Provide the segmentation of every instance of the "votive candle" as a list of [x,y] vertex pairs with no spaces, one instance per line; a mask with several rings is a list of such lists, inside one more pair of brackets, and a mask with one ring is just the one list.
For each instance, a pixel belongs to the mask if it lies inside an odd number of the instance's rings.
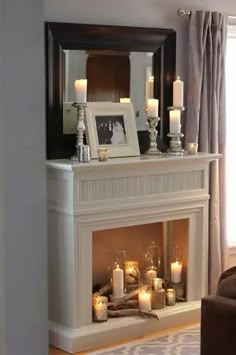
[[126,97],[122,97],[124,98],[120,98],[120,103],[130,103],[131,101],[131,99]]

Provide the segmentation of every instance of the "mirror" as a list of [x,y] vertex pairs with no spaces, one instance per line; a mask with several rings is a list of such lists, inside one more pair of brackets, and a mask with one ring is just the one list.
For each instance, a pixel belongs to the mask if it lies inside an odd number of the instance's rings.
[[72,104],[75,100],[75,94],[74,83],[77,78],[88,78],[87,97],[87,102],[117,102],[130,100],[133,104],[135,113],[137,130],[145,130],[146,116],[144,108],[148,98],[152,98],[154,94],[153,89],[154,80],[153,75],[153,52],[141,52],[109,51],[104,50],[96,51],[73,50],[63,50],[64,54],[65,62],[64,66],[65,70],[65,78],[63,96],[63,134],[69,134],[76,133],[75,129],[76,123],[76,109],[72,109]]
[[146,81],[151,81],[151,87],[153,91],[153,97],[159,98],[160,106],[160,121],[158,129],[159,136],[165,141],[168,130],[168,113],[166,108],[172,104],[172,83],[175,78],[175,66],[176,34],[174,30],[162,29],[127,27],[54,23],[46,23],[46,60],[47,78],[46,82],[47,100],[47,159],[68,158],[74,150],[75,140],[74,130],[76,119],[76,114],[71,105],[75,98],[74,91],[74,80],[81,78],[88,78],[88,84],[87,101],[104,101],[119,102],[121,97],[129,98],[133,104],[136,117],[136,124],[141,141],[145,129],[146,115],[144,108],[147,97],[152,95]]

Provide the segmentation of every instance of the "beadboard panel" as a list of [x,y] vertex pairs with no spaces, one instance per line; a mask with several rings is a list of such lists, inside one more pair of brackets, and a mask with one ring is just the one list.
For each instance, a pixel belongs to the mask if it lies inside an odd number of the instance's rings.
[[79,181],[80,202],[84,202],[98,201],[105,200],[113,200],[121,198],[155,195],[177,192],[189,191],[203,189],[203,184],[204,180],[203,171],[197,171],[181,172],[170,174],[163,174],[143,176],[132,176],[120,178],[104,179],[91,179],[87,181]]

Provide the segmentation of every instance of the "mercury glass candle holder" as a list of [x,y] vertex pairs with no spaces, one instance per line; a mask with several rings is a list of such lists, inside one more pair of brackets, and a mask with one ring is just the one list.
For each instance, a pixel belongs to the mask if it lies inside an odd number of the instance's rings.
[[93,321],[96,322],[102,322],[107,321],[108,316],[107,315],[107,309],[108,301],[107,297],[103,296],[94,295],[92,298],[92,309]]
[[107,161],[109,157],[109,150],[105,147],[101,147],[97,149],[97,152],[98,160],[102,162]]

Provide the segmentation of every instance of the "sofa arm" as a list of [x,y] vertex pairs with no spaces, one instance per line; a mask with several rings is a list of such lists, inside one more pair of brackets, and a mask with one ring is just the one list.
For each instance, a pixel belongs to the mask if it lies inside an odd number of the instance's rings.
[[235,331],[236,327],[236,300],[223,297],[219,296],[209,296],[202,299],[201,318],[201,355],[236,355],[236,335]]

